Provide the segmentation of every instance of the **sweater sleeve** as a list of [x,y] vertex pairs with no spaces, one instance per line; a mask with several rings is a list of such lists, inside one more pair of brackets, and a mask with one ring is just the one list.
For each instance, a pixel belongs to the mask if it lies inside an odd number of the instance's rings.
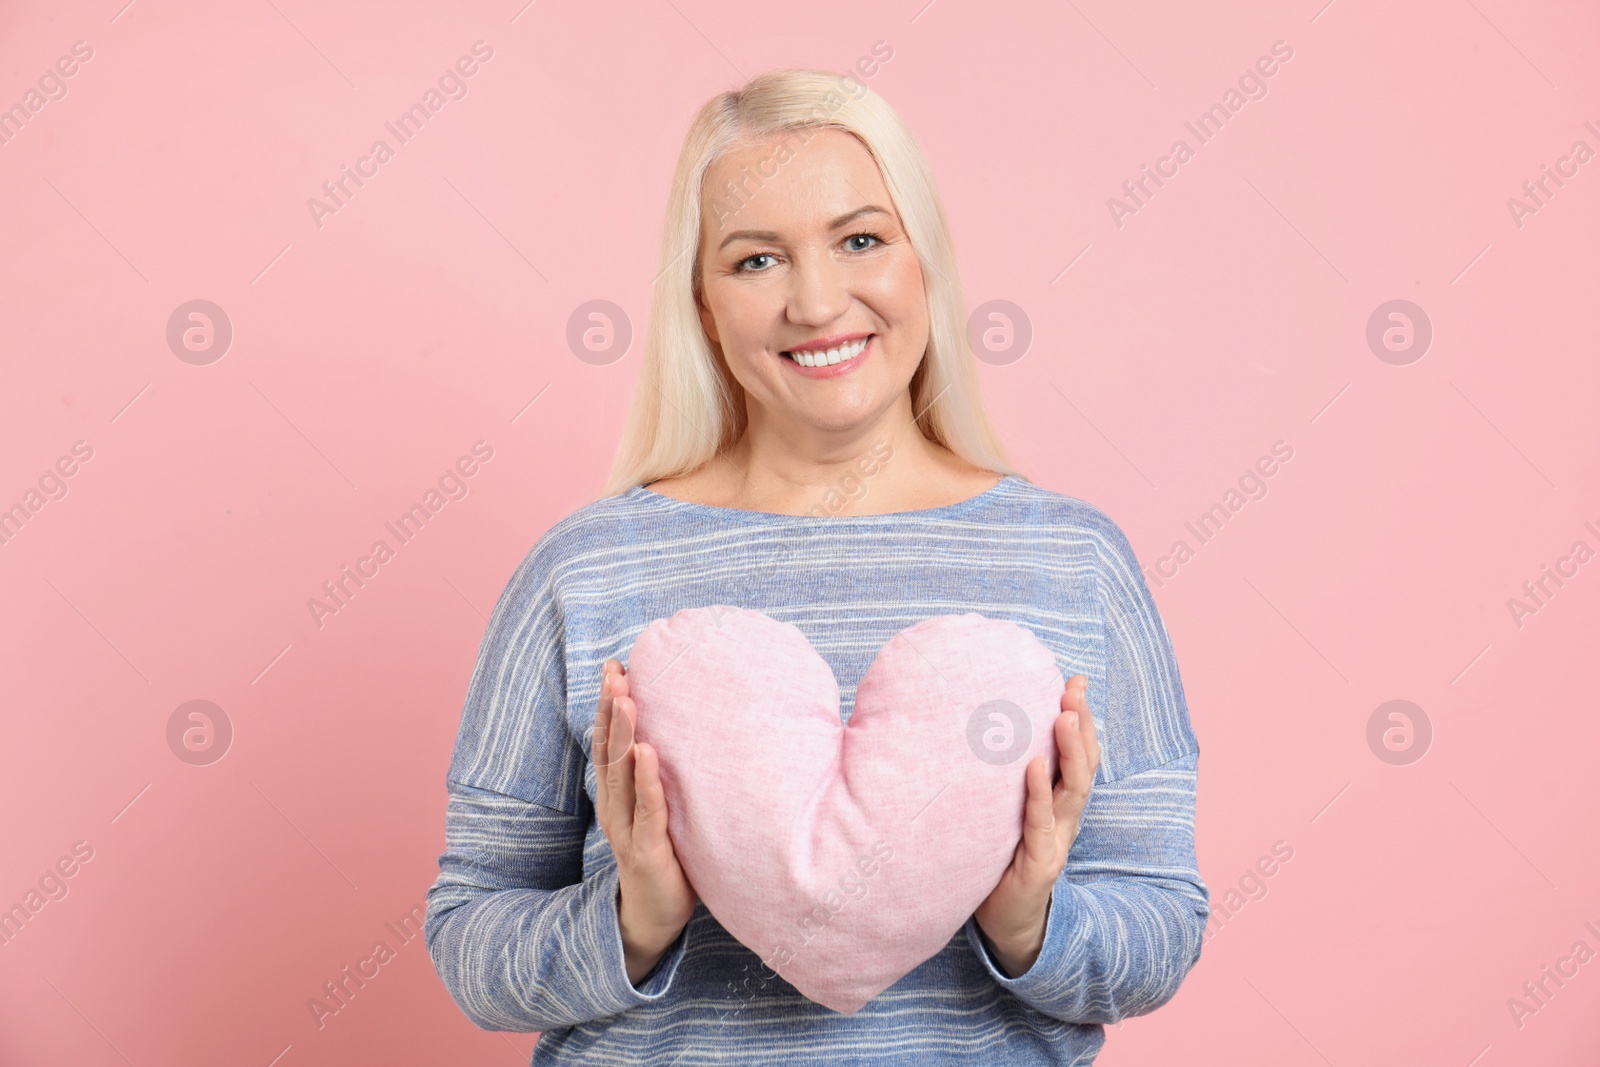
[[1169,1001],[1200,956],[1210,893],[1199,875],[1193,840],[1199,749],[1191,727],[1172,644],[1124,534],[1107,518],[1101,527],[1098,593],[1105,625],[1103,671],[1088,670],[1090,707],[1102,749],[1101,765],[1066,864],[1051,894],[1042,949],[1030,969],[1013,978],[1001,971],[983,943],[975,919],[967,922],[967,940],[996,983],[1036,1010],[1067,1023],[1108,1023],[1152,1011]]
[[627,976],[617,912],[618,879],[614,860],[583,879],[579,873],[587,819],[532,803],[451,782],[440,876],[428,893],[425,926],[428,949],[441,979],[468,1018],[482,1029],[539,1032],[591,1021],[665,998],[688,946],[688,927],[637,988]]
[[471,679],[447,781],[446,838],[437,879],[427,895],[424,929],[428,950],[441,980],[469,1019],[481,1028],[525,1032],[566,1027],[603,1018],[665,997],[690,938],[688,927],[638,988],[627,977],[617,910],[618,882],[615,858],[603,840],[585,865],[584,847],[595,814],[584,784],[591,771],[589,753],[569,727],[557,556],[548,533],[513,575],[490,618]]
[[967,920],[968,941],[996,982],[1039,1012],[1071,1023],[1108,1023],[1152,1011],[1171,999],[1200,954],[1203,928],[1209,914],[1208,893],[1195,866],[1192,842],[1192,815],[1197,753],[1095,788],[1067,863],[1052,892],[1042,949],[1031,968],[1015,978],[1004,975],[982,942],[975,919]]

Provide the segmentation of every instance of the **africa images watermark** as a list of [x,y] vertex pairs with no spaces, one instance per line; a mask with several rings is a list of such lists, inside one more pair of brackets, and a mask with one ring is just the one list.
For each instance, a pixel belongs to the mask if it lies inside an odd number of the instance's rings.
[[1269,455],[1263,455],[1238,478],[1236,488],[1230,487],[1218,502],[1214,503],[1192,522],[1186,522],[1185,527],[1195,540],[1194,546],[1185,538],[1176,539],[1167,553],[1150,565],[1142,566],[1143,572],[1157,589],[1178,575],[1180,567],[1194,558],[1199,548],[1208,543],[1221,531],[1228,521],[1240,512],[1247,502],[1264,499],[1270,490],[1267,481],[1278,472],[1280,464],[1286,464],[1294,455],[1293,447],[1281,439],[1273,443]]
[[863,501],[869,492],[868,481],[877,475],[894,455],[893,447],[881,439],[873,445],[867,454],[860,457],[854,462],[854,469],[841,476],[834,485],[825,491],[819,501],[807,510],[807,514],[817,517],[829,517],[836,514],[849,503]]
[[63,900],[70,891],[69,879],[78,874],[82,866],[94,858],[94,849],[87,841],[81,840],[74,843],[69,854],[64,854],[37,879],[37,888],[29,887],[19,902],[0,912],[0,947],[9,945],[48,903]]
[[798,947],[785,940],[778,941],[769,954],[761,959],[763,964],[775,973],[781,973],[781,968],[795,959],[800,951],[850,903],[862,899],[867,895],[870,880],[894,855],[894,847],[882,838],[871,845],[871,852],[858,855],[853,866],[838,879],[838,888],[829,888],[809,911],[795,918]]
[[[1552,564],[1541,564],[1541,574],[1538,578],[1524,581],[1522,588],[1523,598],[1507,597],[1506,606],[1513,623],[1518,630],[1524,628],[1526,617],[1535,615],[1548,605],[1551,599],[1572,579],[1579,575],[1581,566],[1595,557],[1595,550],[1582,538],[1575,541],[1566,554],[1559,557]],[[1600,541],[1600,530],[1594,522],[1586,521],[1583,526]]]
[[72,444],[69,454],[62,455],[36,480],[36,487],[31,487],[24,492],[18,501],[0,511],[0,545],[9,545],[27,523],[49,503],[64,499],[69,493],[69,481],[94,455],[94,448],[85,440],[80,439]]
[[36,80],[36,86],[26,90],[19,101],[0,111],[0,145],[9,144],[22,130],[47,104],[65,99],[69,91],[68,80],[78,73],[80,66],[94,57],[94,50],[86,41],[80,40],[73,43],[70,55],[62,55]]
[[[406,144],[421,131],[425,124],[449,102],[464,99],[469,91],[467,80],[479,73],[479,64],[491,60],[495,51],[484,40],[472,43],[470,56],[463,55],[437,79],[436,87],[430,86],[423,94],[420,102],[414,103],[393,121],[383,123],[398,145]],[[397,151],[381,138],[374,141],[367,154],[358,158],[352,166],[341,164],[339,177],[323,183],[322,190],[326,201],[313,196],[305,202],[315,225],[320,231],[326,216],[337,214],[368,181],[378,176],[380,166],[394,158]]]
[[[1527,217],[1537,214],[1565,184],[1564,179],[1570,180],[1578,176],[1583,166],[1595,157],[1597,151],[1580,138],[1572,143],[1568,154],[1558,158],[1553,169],[1547,164],[1541,164],[1541,174],[1536,178],[1524,181],[1521,188],[1523,197],[1507,197],[1506,205],[1514,226],[1519,230],[1523,228]],[[1585,121],[1584,126],[1593,135],[1600,139],[1600,129],[1591,121]]]
[[319,631],[323,628],[327,617],[337,614],[349,605],[359,590],[381,573],[381,567],[397,557],[397,546],[408,545],[449,502],[464,500],[470,493],[470,481],[494,455],[494,450],[486,441],[480,440],[472,445],[470,456],[463,454],[423,495],[421,499],[392,522],[385,520],[384,527],[396,541],[396,546],[381,538],[373,542],[368,554],[357,559],[353,565],[341,565],[339,576],[323,583],[323,595],[306,598],[306,606]]
[[327,1020],[343,1011],[366,985],[381,973],[381,968],[396,959],[400,949],[422,937],[424,932],[425,906],[417,903],[395,922],[384,922],[384,928],[395,938],[396,946],[391,946],[387,938],[381,937],[375,941],[369,954],[357,960],[354,965],[345,964],[335,978],[324,982],[322,992],[307,999],[307,1005],[319,1030],[324,1028]]
[[[1596,957],[1596,951],[1585,938],[1578,938],[1567,954],[1557,958],[1553,964],[1542,965],[1536,978],[1524,981],[1522,985],[1522,996],[1507,997],[1506,1006],[1512,1020],[1518,1030],[1524,1029],[1527,1017],[1536,1015],[1546,1008],[1567,982],[1577,977],[1581,967]],[[1588,934],[1600,939],[1600,926],[1591,920],[1583,923]]]
[[1211,911],[1203,933],[1203,941],[1208,942],[1248,904],[1266,899],[1270,891],[1268,880],[1275,876],[1294,856],[1293,845],[1281,839],[1274,842],[1269,853],[1259,857],[1251,867],[1220,895],[1215,894]]
[[1191,122],[1185,121],[1184,126],[1198,143],[1194,147],[1181,137],[1173,142],[1168,154],[1156,159],[1153,170],[1150,164],[1141,165],[1141,176],[1124,182],[1121,189],[1126,199],[1107,197],[1106,205],[1112,222],[1120,230],[1125,224],[1125,219],[1138,213],[1165,183],[1179,174],[1181,166],[1194,158],[1198,148],[1210,142],[1249,101],[1261,100],[1269,94],[1267,81],[1279,71],[1279,65],[1293,59],[1294,49],[1282,39],[1272,43],[1271,55],[1263,55],[1237,79],[1236,87],[1227,88],[1219,102],[1214,103]]
[[863,899],[868,891],[867,879],[873,877],[894,856],[893,846],[881,839],[873,843],[870,854],[858,855],[853,869],[846,872],[839,880],[839,889],[829,889],[812,909],[796,919],[796,924],[804,933],[798,949],[785,941],[779,941],[770,954],[760,960],[754,971],[748,962],[740,967],[744,977],[736,984],[732,979],[726,984],[736,992],[742,986],[745,994],[744,1001],[721,1014],[718,1021],[724,1024],[750,1004],[775,981],[781,977],[780,968],[793,961],[804,947],[853,900]]
[[870,54],[859,57],[851,69],[839,76],[840,91],[829,93],[814,111],[810,120],[817,125],[785,135],[772,150],[758,162],[753,175],[748,165],[742,168],[737,184],[731,179],[724,182],[722,189],[711,191],[713,197],[708,204],[719,226],[742,209],[767,182],[775,178],[780,168],[796,157],[797,151],[790,143],[796,141],[802,149],[815,135],[818,127],[824,126],[853,98],[860,98],[867,90],[865,84],[856,77],[858,73],[864,78],[873,78],[894,55],[894,49],[886,40],[874,41]]

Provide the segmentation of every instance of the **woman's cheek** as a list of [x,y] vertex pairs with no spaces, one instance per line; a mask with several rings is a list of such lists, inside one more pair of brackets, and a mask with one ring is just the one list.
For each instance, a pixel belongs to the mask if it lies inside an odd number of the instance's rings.
[[756,365],[763,354],[769,337],[764,325],[770,322],[765,306],[770,302],[767,296],[756,291],[739,292],[735,286],[716,293],[711,305],[715,319],[718,342],[732,365]]
[[858,291],[866,298],[876,312],[892,326],[903,330],[910,328],[925,331],[927,322],[926,299],[921,269],[914,254],[907,248],[906,254],[887,257],[881,261],[881,265]]

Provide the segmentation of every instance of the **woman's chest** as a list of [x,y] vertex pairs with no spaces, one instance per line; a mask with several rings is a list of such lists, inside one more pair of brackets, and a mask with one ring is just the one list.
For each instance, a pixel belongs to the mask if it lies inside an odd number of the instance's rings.
[[[1101,656],[1104,629],[1092,557],[1016,530],[919,530],[856,538],[796,537],[688,540],[661,557],[616,573],[590,572],[581,594],[569,588],[563,598],[569,715],[577,732],[592,724],[601,668],[608,657],[627,663],[635,640],[649,625],[687,610],[721,607],[756,611],[795,628],[834,675],[842,718],[851,718],[858,684],[894,637],[937,616],[972,613],[1022,626],[1052,652],[1063,675],[1093,672]],[[729,671],[761,670],[760,650],[728,646],[722,653]]]

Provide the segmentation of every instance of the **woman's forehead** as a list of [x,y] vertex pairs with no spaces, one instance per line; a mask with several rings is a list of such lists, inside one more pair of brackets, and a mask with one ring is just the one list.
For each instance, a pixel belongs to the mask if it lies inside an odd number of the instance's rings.
[[[793,231],[829,230],[853,220],[846,216],[873,205],[893,220],[894,208],[872,155],[853,136],[840,130],[799,130],[787,141],[777,137],[754,143],[744,143],[720,157],[708,170],[702,186],[702,232],[722,242],[731,233],[749,231],[753,239],[774,240]],[[802,143],[803,134],[813,135]]]

